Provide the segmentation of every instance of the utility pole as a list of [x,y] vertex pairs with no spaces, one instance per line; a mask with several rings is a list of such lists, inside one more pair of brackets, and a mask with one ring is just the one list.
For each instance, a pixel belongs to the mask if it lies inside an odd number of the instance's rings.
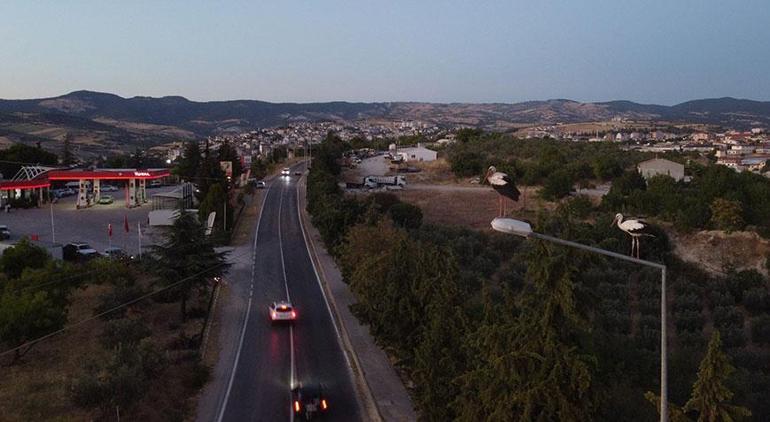
[[53,201],[49,201],[50,207],[51,230],[52,232],[52,244],[56,244],[55,233],[54,219],[53,212]]

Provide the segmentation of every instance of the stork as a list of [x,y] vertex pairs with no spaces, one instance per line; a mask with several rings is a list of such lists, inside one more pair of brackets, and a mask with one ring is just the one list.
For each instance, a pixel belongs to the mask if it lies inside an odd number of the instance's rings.
[[514,201],[518,201],[520,194],[512,179],[506,173],[498,172],[495,166],[490,166],[487,171],[485,178],[499,195],[499,213],[498,217],[503,217],[505,214],[505,209],[504,198],[509,198]]
[[650,237],[655,237],[651,232],[649,224],[639,219],[628,219],[624,221],[624,216],[618,212],[613,220],[612,224],[617,224],[618,227],[629,235],[632,239],[631,251],[630,255],[633,257],[635,251],[636,253],[635,258],[640,258],[639,244],[640,246],[639,238],[643,236]]

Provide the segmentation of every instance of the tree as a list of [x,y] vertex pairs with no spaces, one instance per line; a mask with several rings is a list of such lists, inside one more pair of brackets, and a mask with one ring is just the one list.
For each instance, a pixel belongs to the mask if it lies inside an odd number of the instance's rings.
[[233,148],[229,141],[224,141],[220,146],[218,153],[218,162],[227,161],[232,162],[232,178],[235,179],[239,178],[242,173],[242,167],[241,163],[240,158],[235,148]]
[[[686,415],[684,410],[680,407],[674,404],[669,402],[668,411],[669,421],[674,422],[691,422],[691,419]],[[650,391],[647,391],[644,396],[649,402],[655,406],[660,415],[661,402],[660,398],[661,397]]]
[[186,142],[183,153],[178,162],[174,170],[175,173],[181,178],[185,180],[192,180],[197,175],[202,158],[199,143],[197,140]]
[[120,345],[111,350],[110,356],[100,362],[89,361],[85,366],[80,374],[73,379],[70,389],[70,398],[76,406],[87,409],[99,408],[105,413],[110,413],[117,407],[123,412],[131,410],[135,405],[147,392],[147,387],[150,379],[155,376],[164,363],[162,356],[158,353],[153,344],[145,340],[136,345]]
[[198,217],[200,221],[206,221],[211,211],[216,212],[215,226],[222,229],[225,216],[225,209],[227,212],[227,221],[232,224],[233,207],[226,204],[228,200],[225,190],[220,183],[211,186],[206,196],[199,206],[198,213]]
[[195,291],[205,292],[208,287],[208,280],[224,273],[229,265],[225,261],[226,253],[215,251],[213,245],[204,233],[204,228],[197,220],[193,214],[183,209],[178,209],[178,216],[171,227],[166,230],[164,238],[160,244],[154,247],[153,254],[153,266],[155,271],[161,278],[161,283],[167,286],[176,285],[172,291],[180,301],[180,311],[182,320],[186,320],[186,305],[191,293]]
[[388,212],[394,223],[399,226],[408,229],[418,229],[422,223],[423,214],[421,209],[417,206],[406,203],[400,202],[389,207]]
[[711,211],[711,223],[717,228],[729,232],[742,229],[744,225],[744,221],[742,215],[743,211],[740,202],[729,200],[722,198],[717,198],[712,203],[710,207]]
[[267,176],[268,168],[265,162],[261,159],[253,159],[251,166],[251,177],[258,179],[262,179]]
[[541,194],[544,199],[551,200],[558,200],[568,195],[572,189],[573,181],[569,174],[564,170],[557,170],[549,175],[545,180]]
[[0,258],[0,269],[10,278],[19,278],[25,268],[36,269],[43,268],[52,259],[46,250],[32,243],[27,238],[23,238],[17,244],[5,250]]
[[[589,328],[585,312],[586,304],[579,305],[575,298],[573,282],[577,266],[573,257],[563,252],[553,252],[542,242],[538,242],[528,260],[527,285],[522,294],[515,318],[493,312],[494,318],[480,327],[471,353],[477,357],[478,365],[459,378],[461,393],[452,405],[457,411],[461,420],[515,421],[538,421],[557,420],[576,421],[591,420],[595,406],[593,379],[596,358],[588,352],[589,346],[583,343]],[[502,307],[510,313],[509,307]]]
[[206,197],[211,186],[218,184],[222,184],[223,186],[227,186],[227,181],[224,173],[221,168],[219,162],[209,149],[208,141],[207,141],[204,151],[203,157],[196,175],[195,182],[199,189],[200,190],[196,194],[198,201],[202,201]]
[[33,147],[22,144],[13,144],[8,148],[0,151],[0,172],[3,178],[9,179],[13,177],[23,165],[32,165],[36,164],[43,165],[57,165],[58,157],[54,154],[46,151],[39,147]]
[[682,410],[686,412],[694,411],[698,413],[698,422],[732,421],[751,416],[751,412],[746,408],[729,404],[733,394],[725,384],[729,377],[734,372],[734,368],[729,362],[728,358],[721,348],[721,341],[719,331],[714,330],[706,354],[701,362],[697,380],[694,384],[691,397]]
[[72,150],[72,146],[71,141],[72,135],[69,133],[67,133],[64,138],[63,144],[62,155],[62,164],[66,166],[72,165],[76,163],[76,161]]
[[[66,323],[66,307],[64,303],[55,299],[49,292],[32,289],[16,289],[6,288],[0,295],[0,344],[4,344],[9,348],[19,346],[25,342],[44,335],[61,328]],[[15,349],[13,362],[17,361],[30,350],[31,346],[22,351],[21,349]]]
[[139,147],[136,147],[134,153],[130,157],[129,161],[132,168],[141,168],[145,167],[146,163],[146,155],[145,150]]

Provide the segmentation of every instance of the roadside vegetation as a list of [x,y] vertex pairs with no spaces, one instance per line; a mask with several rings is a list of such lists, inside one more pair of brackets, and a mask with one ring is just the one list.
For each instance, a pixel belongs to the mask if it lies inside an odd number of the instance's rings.
[[[407,378],[423,421],[593,420],[654,420],[659,399],[660,273],[535,241],[525,241],[511,236],[452,227],[422,224],[421,209],[401,202],[394,195],[378,193],[359,199],[346,196],[337,185],[338,159],[349,146],[330,134],[315,154],[308,182],[308,211],[357,298],[353,312],[371,327],[371,331]],[[669,396],[673,417],[707,420],[713,416],[770,420],[770,338],[770,280],[755,271],[738,271],[727,268],[718,276],[677,260],[663,230],[644,241],[644,258],[669,265]],[[560,201],[553,212],[539,214],[533,226],[541,232],[627,254],[630,240],[610,222],[615,212],[579,196]],[[624,178],[624,169],[636,161],[617,151],[592,151],[596,155],[591,160],[577,154],[562,153],[563,162],[581,167],[592,161],[617,160],[606,173],[594,173],[586,180]],[[479,175],[490,163],[521,177],[539,165],[534,144],[526,143],[532,148],[531,157],[501,162],[508,154],[482,156],[469,175]],[[732,204],[724,211],[713,212],[729,223]],[[489,145],[504,142],[490,135]],[[461,147],[475,140],[459,141]]]
[[[184,213],[166,233],[166,239],[142,263],[100,259],[77,265],[53,260],[46,251],[25,240],[4,251],[0,261],[0,411],[3,420],[146,420],[182,421],[189,419],[194,403],[191,399],[208,379],[209,369],[200,363],[199,351],[214,282],[227,268],[223,254],[215,252],[202,227],[190,213]],[[59,330],[63,331],[41,341],[37,340]]]

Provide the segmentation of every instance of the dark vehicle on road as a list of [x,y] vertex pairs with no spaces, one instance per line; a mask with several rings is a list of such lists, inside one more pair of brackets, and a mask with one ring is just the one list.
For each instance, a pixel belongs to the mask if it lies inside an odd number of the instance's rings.
[[300,385],[292,389],[292,410],[297,417],[303,417],[307,420],[312,420],[313,418],[321,416],[327,412],[329,408],[329,404],[327,399],[324,394],[323,386],[319,384],[314,384],[307,386]]
[[63,259],[67,261],[80,262],[85,262],[92,259],[100,257],[100,254],[87,243],[79,242],[74,242],[65,245],[62,251]]
[[5,225],[0,225],[0,240],[5,240],[10,238],[11,237],[11,233],[7,226]]

